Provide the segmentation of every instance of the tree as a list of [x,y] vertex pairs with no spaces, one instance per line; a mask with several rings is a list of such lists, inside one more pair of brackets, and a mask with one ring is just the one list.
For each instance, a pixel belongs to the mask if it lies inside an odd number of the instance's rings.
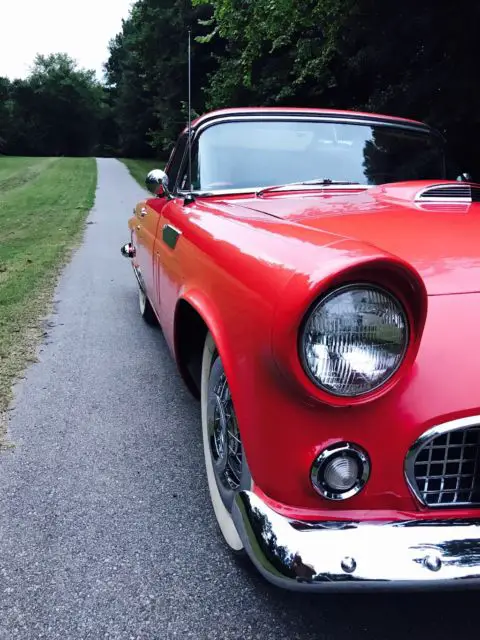
[[192,0],[195,6],[211,5],[213,9],[212,31],[201,41],[210,44],[218,38],[225,39],[227,55],[220,58],[218,69],[211,77],[208,105],[213,108],[223,106],[232,102],[247,104],[298,104],[300,100],[307,106],[315,102],[334,81],[330,65],[335,55],[336,37],[348,14],[350,1],[343,3],[338,0],[305,0],[301,3],[293,0]]
[[11,111],[10,88],[11,83],[8,78],[0,77],[0,154],[7,150],[7,141],[11,127]]
[[96,81],[94,72],[78,69],[76,63],[66,55],[61,53],[47,56],[37,55],[31,73],[25,80],[14,80],[6,88],[9,98],[2,109],[7,112],[6,116],[0,112],[0,122],[8,117],[7,131],[4,130],[5,146],[9,152],[21,155],[90,155],[95,152],[99,134],[99,125],[103,117],[104,103],[103,87]]
[[41,119],[41,126],[44,133],[44,145],[52,155],[89,155],[94,151],[98,138],[98,126],[101,118],[103,105],[103,89],[96,79],[93,71],[78,69],[76,63],[65,54],[53,54],[48,56],[37,56],[31,73],[28,79],[28,87],[35,100],[35,112]]
[[455,4],[429,0],[419,3],[415,0],[407,0],[400,4],[387,0],[222,0],[192,0],[195,5],[209,5],[214,13],[209,35],[202,40],[209,46],[217,39],[223,39],[227,55],[220,58],[217,70],[211,75],[207,95],[208,106],[273,104],[332,107],[382,112],[425,120],[445,133],[455,154],[467,170],[479,171],[480,165],[476,150],[480,140],[480,115],[477,108],[475,79],[477,66],[476,26],[480,15],[480,5],[473,0],[465,0],[460,12]]
[[[107,79],[114,96],[114,115],[119,131],[121,153],[125,155],[139,156],[168,153],[180,131],[187,123],[186,105],[188,93],[188,77],[187,40],[189,27],[199,32],[198,21],[209,16],[211,12],[205,8],[193,9],[190,2],[185,0],[140,0],[133,6],[129,18],[123,22],[122,32],[110,42],[110,56],[106,66]],[[204,106],[203,87],[207,74],[213,70],[215,63],[210,49],[201,46],[194,42],[192,53],[193,70],[192,97],[195,111],[201,111]]]

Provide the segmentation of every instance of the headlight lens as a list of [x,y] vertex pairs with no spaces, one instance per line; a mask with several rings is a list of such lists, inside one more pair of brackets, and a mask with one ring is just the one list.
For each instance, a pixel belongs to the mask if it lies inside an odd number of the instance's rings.
[[301,354],[305,369],[312,381],[329,393],[340,396],[353,397],[368,393],[385,383],[400,366],[407,348],[409,337],[407,316],[400,302],[389,293],[377,287],[365,285],[352,285],[337,289],[325,297],[316,305],[305,323],[301,339]]

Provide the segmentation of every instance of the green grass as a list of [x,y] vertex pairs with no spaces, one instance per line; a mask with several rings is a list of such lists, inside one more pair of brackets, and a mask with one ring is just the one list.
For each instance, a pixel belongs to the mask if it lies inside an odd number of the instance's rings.
[[122,159],[122,161],[127,167],[131,174],[140,185],[145,189],[145,179],[149,171],[153,169],[164,169],[165,162],[153,159]]
[[96,164],[93,158],[36,158],[0,157],[0,428],[2,414],[6,409],[10,400],[12,383],[35,356],[35,349],[41,334],[41,319],[47,314],[58,272],[68,255],[69,251],[80,239],[86,217],[93,205],[96,183]]

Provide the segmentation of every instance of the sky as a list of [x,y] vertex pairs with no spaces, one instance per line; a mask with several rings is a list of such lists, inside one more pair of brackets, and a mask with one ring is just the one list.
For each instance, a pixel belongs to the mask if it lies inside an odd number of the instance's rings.
[[25,77],[37,53],[45,54],[62,52],[68,54],[77,61],[80,67],[96,70],[99,80],[103,78],[102,64],[108,59],[108,42],[121,30],[122,19],[127,17],[133,0],[0,0],[0,76],[6,76],[12,79]]

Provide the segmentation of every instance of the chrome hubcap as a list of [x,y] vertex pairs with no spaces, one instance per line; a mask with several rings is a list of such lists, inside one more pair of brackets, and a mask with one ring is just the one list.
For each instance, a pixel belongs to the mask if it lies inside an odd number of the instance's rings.
[[242,470],[243,453],[240,435],[226,376],[222,374],[210,393],[208,422],[210,439],[210,448],[214,465],[215,473],[224,487],[231,490],[237,490],[240,485]]

